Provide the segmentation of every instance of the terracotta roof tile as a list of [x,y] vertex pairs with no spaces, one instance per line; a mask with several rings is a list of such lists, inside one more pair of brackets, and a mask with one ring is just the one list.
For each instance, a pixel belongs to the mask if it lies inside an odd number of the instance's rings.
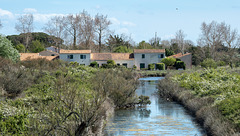
[[54,59],[58,57],[59,56],[39,56],[39,53],[20,53],[20,60],[23,61],[35,59],[40,59],[40,58],[49,60],[49,61]]
[[134,49],[134,53],[164,53],[165,51],[165,49]]
[[133,55],[130,53],[91,53],[91,60],[131,60],[133,59]]
[[183,53],[180,53],[170,56],[167,57],[177,58],[180,58],[184,56],[190,55],[192,53],[181,54]]
[[65,50],[61,49],[60,52],[60,54],[78,54],[82,53],[87,54],[91,53],[91,50]]

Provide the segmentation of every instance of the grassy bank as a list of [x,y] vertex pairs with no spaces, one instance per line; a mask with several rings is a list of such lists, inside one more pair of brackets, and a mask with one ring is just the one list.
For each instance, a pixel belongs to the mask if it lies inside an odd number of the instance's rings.
[[220,136],[239,135],[240,125],[240,76],[237,70],[215,69],[204,69],[206,70],[190,71],[192,72],[187,71],[181,74],[169,75],[163,80],[161,80],[158,86],[158,94],[162,97],[168,98],[168,99],[180,102],[182,104],[195,116],[199,122],[205,129],[209,135]]
[[139,76],[142,77],[162,77],[168,75],[166,74],[170,72],[166,70],[140,70],[135,72],[138,73]]
[[76,64],[73,65],[59,61],[50,62],[45,60],[36,60],[19,64],[13,63],[11,61],[0,58],[0,90],[4,99],[0,103],[0,134],[3,135],[92,135],[98,133],[102,120],[106,120],[106,111],[114,106],[114,108],[123,107],[127,104],[136,102],[135,91],[138,81],[135,74],[126,68],[114,69],[98,69],[90,67],[80,66]]

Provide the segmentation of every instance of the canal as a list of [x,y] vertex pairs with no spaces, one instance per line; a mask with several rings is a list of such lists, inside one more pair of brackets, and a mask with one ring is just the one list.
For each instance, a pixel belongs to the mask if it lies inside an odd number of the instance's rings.
[[192,116],[179,104],[175,102],[170,102],[160,98],[154,93],[157,91],[157,86],[158,80],[160,80],[164,77],[149,77],[147,78],[140,78],[140,84],[136,92],[138,96],[142,95],[149,96],[151,101],[151,104],[145,107],[123,110],[116,110],[114,114],[111,118],[106,125],[104,132],[106,136],[119,136],[138,135],[143,136],[141,135],[162,136],[180,135],[187,136],[199,136],[206,135],[203,129],[197,124]]

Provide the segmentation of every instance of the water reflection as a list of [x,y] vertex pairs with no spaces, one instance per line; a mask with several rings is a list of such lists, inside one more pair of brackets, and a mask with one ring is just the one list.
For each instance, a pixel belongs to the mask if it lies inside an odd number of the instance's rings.
[[127,110],[117,110],[111,120],[107,124],[105,130],[105,136],[112,136],[121,135],[125,136],[130,135],[188,135],[197,135],[199,136],[204,134],[203,130],[192,120],[194,120],[186,111],[182,106],[174,102],[169,102],[157,97],[156,95],[152,95],[157,91],[156,86],[159,78],[141,78],[139,87],[136,91],[136,94],[140,96],[141,95],[149,96],[151,101],[151,105],[144,107]]

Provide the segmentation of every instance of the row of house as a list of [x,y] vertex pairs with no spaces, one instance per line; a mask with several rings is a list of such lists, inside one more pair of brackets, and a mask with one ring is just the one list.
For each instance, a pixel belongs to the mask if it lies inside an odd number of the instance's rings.
[[[38,53],[21,53],[21,61],[25,61],[28,59],[44,58],[48,60],[60,59],[65,61],[72,62],[76,62],[82,65],[90,65],[90,63],[95,61],[101,66],[102,64],[106,64],[108,60],[114,60],[117,65],[122,65],[128,68],[133,68],[134,64],[138,69],[144,68],[148,68],[148,64],[153,64],[160,63],[162,59],[166,57],[165,54],[165,49],[134,49],[134,53],[92,53],[91,50],[65,50],[61,49],[58,53],[52,50],[49,50]],[[190,53],[186,54],[177,54],[169,57],[179,58],[186,63],[186,68],[191,68],[192,62]]]

